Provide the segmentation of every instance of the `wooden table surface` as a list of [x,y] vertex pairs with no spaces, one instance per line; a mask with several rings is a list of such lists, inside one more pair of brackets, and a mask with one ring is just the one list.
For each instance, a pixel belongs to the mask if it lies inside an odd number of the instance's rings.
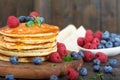
[[[118,56],[109,57],[109,59],[117,59],[118,61],[118,62],[117,66],[113,68],[113,72],[111,74],[107,74],[103,72],[103,68],[106,64],[107,65],[107,63],[105,64],[102,64],[101,67],[101,71],[99,72],[94,72],[92,68],[93,65],[92,62],[87,63],[85,62],[83,66],[84,67],[86,67],[88,71],[88,75],[84,77],[81,76],[80,75],[78,80],[92,80],[94,79],[89,79],[92,77],[96,75],[97,74],[98,74],[102,73],[103,75],[103,76],[97,79],[94,80],[120,80],[120,55],[116,55]],[[62,76],[64,77],[60,77],[59,80],[67,80],[66,77]],[[17,80],[29,80],[27,79],[14,79]],[[4,77],[0,77],[0,80],[4,80]],[[85,79],[80,79],[80,78],[84,78]],[[48,78],[47,80],[49,80]],[[35,79],[34,78],[34,80],[35,80]],[[43,79],[42,78],[42,80],[43,80]]]

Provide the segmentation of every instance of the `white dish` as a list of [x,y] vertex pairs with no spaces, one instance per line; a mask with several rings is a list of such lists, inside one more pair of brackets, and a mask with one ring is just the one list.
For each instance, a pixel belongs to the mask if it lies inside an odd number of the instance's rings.
[[102,52],[109,56],[114,56],[120,54],[120,47],[107,48],[101,49],[86,49],[82,47],[78,47],[81,49],[79,50],[86,51],[90,51],[95,54],[98,52]]

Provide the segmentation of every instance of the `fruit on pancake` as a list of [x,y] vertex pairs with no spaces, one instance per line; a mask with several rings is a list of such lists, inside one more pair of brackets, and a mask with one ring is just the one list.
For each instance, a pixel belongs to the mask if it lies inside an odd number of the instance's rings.
[[34,11],[30,13],[30,16],[34,16],[33,15],[37,17],[39,16],[39,13],[35,11]]
[[9,16],[7,21],[8,27],[13,28],[17,27],[19,24],[19,20],[14,16]]

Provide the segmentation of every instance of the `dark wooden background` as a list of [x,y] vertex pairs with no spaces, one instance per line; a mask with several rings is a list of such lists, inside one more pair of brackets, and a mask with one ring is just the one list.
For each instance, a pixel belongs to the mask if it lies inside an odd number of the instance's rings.
[[115,32],[120,33],[120,4],[120,0],[0,0],[0,9],[1,7],[0,16],[0,25],[1,27],[5,25],[6,25],[7,17],[11,15],[19,16],[22,15],[28,15],[30,12],[35,10],[39,12],[41,16],[45,17],[46,21],[46,23],[53,24],[53,25],[57,25],[62,29],[69,24],[73,24],[77,27],[80,27],[78,26],[82,25],[87,29],[91,29],[95,31],[99,29],[103,31],[107,30],[111,32]]

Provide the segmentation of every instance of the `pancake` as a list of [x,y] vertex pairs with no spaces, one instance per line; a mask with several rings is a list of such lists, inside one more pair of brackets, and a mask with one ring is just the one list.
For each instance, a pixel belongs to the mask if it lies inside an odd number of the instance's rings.
[[22,37],[18,38],[12,37],[3,36],[3,39],[8,42],[19,42],[27,44],[36,44],[48,42],[52,42],[56,40],[56,36],[49,38],[47,38],[43,39],[45,38],[35,37],[31,37],[33,38],[29,37],[21,38]]
[[29,49],[42,48],[42,49],[45,48],[49,48],[55,46],[57,42],[56,41],[43,43],[35,44],[31,44],[17,43],[8,42],[4,40],[3,39],[0,35],[0,46],[1,46],[8,49],[19,49],[17,50],[25,49]]
[[46,24],[41,24],[41,26],[36,25],[29,27],[26,26],[25,23],[20,23],[22,24],[18,24],[20,25],[15,28],[10,28],[7,26],[0,28],[0,34],[7,36],[14,37],[39,37],[42,36],[40,37],[44,36],[48,36],[53,35],[57,33],[58,33],[59,29],[57,26],[50,25]]
[[[29,57],[25,57],[23,58],[19,58],[18,62],[32,62],[32,61],[34,57],[31,57],[27,58]],[[0,60],[5,61],[9,61],[10,56],[8,56],[2,55],[0,52]],[[44,57],[39,57],[43,60],[41,61],[45,61],[49,58],[46,56]]]
[[0,54],[2,54],[8,56],[12,56],[25,57],[38,56],[46,56],[52,53],[52,52],[56,52],[57,50],[57,46],[53,46],[55,47],[44,49],[40,49],[26,50],[12,50],[6,49],[2,47],[0,47]]

